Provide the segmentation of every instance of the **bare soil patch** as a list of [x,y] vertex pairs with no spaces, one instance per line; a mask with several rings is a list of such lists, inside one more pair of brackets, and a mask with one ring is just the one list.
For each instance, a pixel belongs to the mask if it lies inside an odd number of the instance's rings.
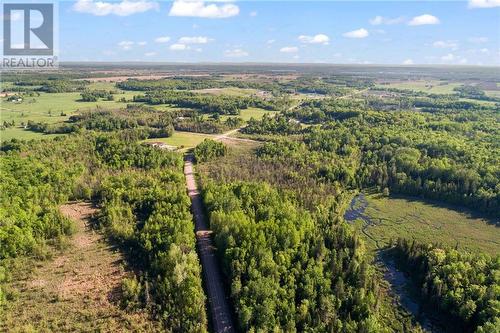
[[123,254],[111,245],[97,232],[91,229],[90,218],[98,211],[89,203],[70,203],[60,207],[61,213],[75,222],[76,232],[70,241],[69,247],[48,261],[32,263],[36,265],[27,275],[14,280],[9,288],[17,293],[17,297],[6,310],[6,317],[4,323],[0,323],[0,331],[24,331],[53,332],[155,332],[160,330],[159,324],[151,320],[146,312],[128,312],[120,308],[119,303],[121,295],[121,280],[132,273],[126,269]]

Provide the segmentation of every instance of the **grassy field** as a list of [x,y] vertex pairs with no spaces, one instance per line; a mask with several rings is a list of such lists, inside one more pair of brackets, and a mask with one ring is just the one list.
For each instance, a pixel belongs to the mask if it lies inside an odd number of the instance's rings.
[[206,138],[213,139],[217,135],[204,134],[188,132],[175,131],[171,137],[165,138],[158,138],[145,140],[144,142],[162,142],[168,145],[175,146],[179,148],[190,148],[194,147],[200,143]]
[[93,109],[98,106],[104,108],[117,108],[126,106],[127,103],[118,102],[124,96],[127,100],[133,97],[130,93],[114,95],[117,101],[80,102],[80,93],[54,93],[56,94],[41,93],[41,95],[33,97],[26,97],[22,103],[5,102],[5,99],[2,99],[1,111],[2,121],[8,121],[15,120],[23,121],[23,118],[35,121],[57,122],[59,120],[51,116],[59,116],[62,112],[67,114],[68,116],[82,110]]
[[49,139],[63,134],[46,134],[30,131],[20,127],[13,127],[9,128],[0,131],[0,142],[7,141],[13,139],[22,139],[26,140],[39,139]]
[[98,107],[105,109],[110,109],[126,107],[127,103],[117,101],[123,97],[127,100],[131,100],[134,94],[133,92],[124,92],[115,95],[116,101],[80,102],[80,93],[40,93],[40,96],[30,97],[26,97],[21,103],[7,102],[5,97],[1,99],[0,110],[0,121],[15,122],[15,127],[0,131],[0,141],[8,140],[12,138],[25,139],[32,139],[44,137],[43,134],[27,131],[22,128],[21,124],[30,121],[50,123],[59,123],[68,120],[70,116],[82,111],[94,109]]
[[[395,239],[399,237],[412,238],[422,242],[436,242],[452,247],[457,246],[475,252],[483,251],[492,255],[497,254],[500,247],[500,229],[494,225],[494,221],[476,216],[469,211],[461,210],[456,210],[452,207],[448,207],[406,198],[383,197],[377,194],[365,195],[368,205],[364,214],[370,219],[372,224],[364,228],[363,232],[369,247],[373,248],[387,244],[390,238]],[[356,224],[361,228],[362,222],[358,220]]]
[[238,96],[250,96],[255,94],[259,91],[255,89],[246,88],[228,87],[224,88],[212,88],[206,89],[192,90],[193,92],[200,93],[204,93],[216,95]]
[[461,98],[458,100],[468,102],[475,103],[486,106],[493,107],[496,105],[496,102],[492,101],[481,100],[475,99],[465,98]]
[[[240,111],[240,115],[236,116],[241,118],[245,121],[247,121],[251,119],[251,118],[260,119],[266,114],[274,114],[277,112],[275,111],[270,111],[259,108],[258,108],[250,107],[252,108],[243,109]],[[221,120],[224,120],[230,117],[237,117],[235,116],[221,116]]]
[[460,83],[453,83],[438,81],[409,81],[407,82],[400,82],[381,85],[379,87],[388,88],[404,89],[423,92],[429,93],[442,94],[450,94],[454,93],[453,89],[460,86]]
[[[128,101],[132,100],[133,96],[141,92],[130,92],[120,91],[115,96],[115,101],[80,102],[80,93],[57,93],[53,94],[41,93],[40,96],[30,97],[26,97],[21,103],[7,102],[5,97],[1,99],[0,110],[0,122],[15,122],[15,127],[13,127],[0,131],[0,141],[5,141],[13,138],[24,139],[36,139],[50,136],[25,130],[21,125],[30,121],[50,123],[59,123],[68,120],[70,116],[86,110],[91,110],[97,107],[105,109],[124,108],[128,103],[118,102],[123,96]],[[264,114],[274,112],[258,108],[249,108],[241,111],[241,117],[245,122],[252,118],[261,119]],[[87,87],[90,89],[95,89],[116,90],[114,83],[104,82],[94,82]],[[189,142],[193,141],[183,137],[178,140],[171,138],[176,142],[181,142],[175,146],[183,145],[188,146],[193,146]],[[173,110],[177,108],[166,105],[159,105],[154,108],[163,111]],[[226,88],[223,93],[229,92],[233,89],[238,88]],[[231,116],[222,116],[223,120]],[[183,144],[188,141],[187,145]]]
[[485,92],[487,96],[495,97],[499,97],[500,99],[500,91],[496,90],[486,90]]

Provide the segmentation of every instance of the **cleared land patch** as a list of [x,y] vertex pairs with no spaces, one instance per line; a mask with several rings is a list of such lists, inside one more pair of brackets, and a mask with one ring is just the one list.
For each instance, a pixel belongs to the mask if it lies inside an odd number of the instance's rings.
[[266,114],[275,114],[278,112],[276,111],[271,111],[259,108],[251,107],[249,108],[240,110],[240,114],[237,116],[229,116],[225,115],[221,116],[221,119],[224,120],[231,117],[238,117],[246,121],[250,120],[252,118],[259,120]]
[[161,142],[171,146],[174,146],[178,148],[190,148],[194,147],[200,143],[206,138],[210,139],[214,139],[218,135],[203,134],[199,133],[189,132],[175,131],[171,137],[163,138],[158,138],[145,140],[145,142]]
[[160,331],[159,325],[149,319],[145,312],[128,313],[120,308],[118,304],[121,292],[121,280],[129,274],[123,267],[123,255],[104,241],[102,236],[92,231],[88,219],[96,211],[89,203],[74,203],[61,206],[61,212],[75,222],[76,232],[70,241],[69,248],[56,255],[52,260],[35,263],[26,261],[22,270],[16,269],[11,283],[6,287],[16,296],[8,303],[4,319],[0,324],[0,331],[77,332],[153,332]]

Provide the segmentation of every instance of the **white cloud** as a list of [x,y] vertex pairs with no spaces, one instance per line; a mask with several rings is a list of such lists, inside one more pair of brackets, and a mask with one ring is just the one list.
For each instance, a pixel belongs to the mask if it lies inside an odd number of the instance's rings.
[[280,52],[285,53],[294,53],[298,52],[298,48],[294,46],[285,46],[287,47],[282,47],[280,50]]
[[269,44],[273,44],[276,40],[272,39],[269,40],[265,43]]
[[253,11],[249,13],[249,16],[252,17],[256,17],[258,15],[257,11]]
[[173,3],[168,16],[196,17],[207,18],[226,18],[238,15],[239,13],[239,8],[237,5],[228,3],[229,4],[223,4],[207,3],[206,1],[196,0],[175,0]]
[[169,42],[171,38],[167,36],[160,36],[162,37],[157,37],[154,41],[157,43],[165,43]]
[[134,44],[134,42],[130,41],[122,41],[118,43],[118,46],[124,50],[130,50]]
[[369,32],[365,29],[363,28],[361,28],[359,29],[344,33],[343,36],[349,38],[364,38],[369,36]]
[[180,51],[187,50],[188,48],[185,44],[181,44],[178,43],[170,45],[169,49],[173,51]]
[[336,53],[335,54],[334,52],[333,57],[338,58],[342,57],[342,53],[338,52]]
[[438,17],[428,14],[422,14],[424,15],[417,16],[412,18],[408,23],[408,25],[412,26],[429,25],[433,25],[441,23]]
[[446,62],[450,62],[455,60],[456,59],[455,55],[454,55],[450,53],[449,53],[446,55],[441,57],[441,60]]
[[403,22],[404,21],[404,17],[391,18],[380,16],[376,16],[368,21],[372,25],[390,25],[399,24]]
[[483,48],[479,50],[481,53],[488,54],[490,52],[488,48]]
[[452,54],[453,53],[448,53],[448,54],[443,56],[440,58],[443,63],[454,64],[465,64],[469,61],[467,59],[461,56]]
[[411,59],[407,59],[403,61],[402,64],[405,65],[413,65],[414,63],[415,62]]
[[143,54],[145,55],[143,56],[149,57],[157,55],[157,53],[155,52],[148,52]]
[[328,36],[324,34],[317,34],[313,36],[304,35],[300,35],[298,38],[300,42],[304,43],[315,44],[319,44],[328,45],[329,41],[330,40]]
[[147,42],[145,41],[141,41],[137,43],[137,45],[142,46],[148,45],[147,44]]
[[214,40],[212,39],[207,37],[201,36],[196,36],[194,37],[183,37],[179,38],[178,43],[183,44],[206,44]]
[[487,37],[472,37],[467,40],[472,43],[477,43],[477,44],[481,43],[485,43],[489,41],[489,38]]
[[249,55],[248,52],[243,50],[239,48],[235,48],[237,49],[233,49],[224,51],[224,56],[227,57],[245,57]]
[[455,50],[458,49],[458,43],[455,41],[447,40],[445,41],[436,41],[431,45],[436,48],[442,48]]
[[489,8],[500,7],[500,0],[469,0],[468,5],[469,8]]
[[87,0],[79,0],[72,6],[73,10],[83,13],[87,13],[98,16],[114,15],[123,16],[128,16],[133,14],[145,12],[153,9],[158,10],[160,5],[156,2],[142,0],[134,1],[125,0],[121,2],[110,2]]

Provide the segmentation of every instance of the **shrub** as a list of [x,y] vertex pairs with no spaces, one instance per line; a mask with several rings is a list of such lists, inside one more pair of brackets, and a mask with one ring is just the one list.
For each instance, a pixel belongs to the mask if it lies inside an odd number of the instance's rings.
[[124,278],[121,285],[122,295],[122,306],[128,309],[134,309],[139,307],[141,298],[142,288],[140,281],[134,276],[130,278]]
[[208,139],[206,139],[201,143],[195,147],[194,152],[194,157],[197,162],[205,162],[210,160],[214,158],[225,156],[227,152],[227,147],[223,143]]

